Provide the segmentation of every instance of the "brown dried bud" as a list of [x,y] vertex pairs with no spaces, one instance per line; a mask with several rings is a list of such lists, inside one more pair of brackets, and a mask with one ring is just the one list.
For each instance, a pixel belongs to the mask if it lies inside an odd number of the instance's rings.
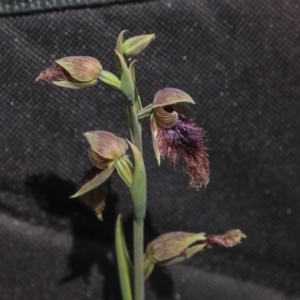
[[181,262],[189,258],[198,252],[214,247],[212,246],[220,245],[226,247],[232,247],[240,243],[242,238],[246,238],[246,235],[238,229],[228,231],[223,235],[210,235],[206,237],[206,233],[202,233],[174,232],[166,233],[153,240],[147,247],[144,262],[144,270],[145,280],[149,277],[153,270],[155,265],[164,266]]

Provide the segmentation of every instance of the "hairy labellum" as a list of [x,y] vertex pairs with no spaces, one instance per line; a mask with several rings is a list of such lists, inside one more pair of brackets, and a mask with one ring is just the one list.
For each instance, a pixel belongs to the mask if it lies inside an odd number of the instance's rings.
[[40,80],[52,82],[53,81],[60,81],[67,80],[68,75],[66,71],[60,66],[58,64],[54,64],[54,65],[43,71],[40,74],[37,78],[36,81],[40,81]]
[[209,161],[206,153],[205,138],[205,134],[204,130],[196,125],[193,120],[180,117],[176,125],[167,129],[159,126],[157,133],[157,141],[161,156],[170,160],[174,166],[181,157],[185,164],[185,170],[190,177],[190,186],[199,189],[203,186],[207,185],[209,181]]

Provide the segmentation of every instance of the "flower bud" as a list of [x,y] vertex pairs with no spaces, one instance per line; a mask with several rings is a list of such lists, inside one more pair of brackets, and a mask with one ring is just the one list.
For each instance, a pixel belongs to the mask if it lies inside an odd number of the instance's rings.
[[220,245],[226,247],[232,247],[240,243],[242,238],[246,238],[246,235],[238,229],[228,231],[223,235],[210,235],[206,237],[205,233],[172,232],[164,234],[153,240],[146,248],[146,254],[144,262],[145,276],[149,276],[152,271],[153,267],[152,265],[157,265],[164,266],[178,263],[191,257],[198,252],[211,248],[217,245]]
[[124,155],[123,157],[117,160],[115,164],[118,174],[121,178],[127,185],[129,187],[131,186],[133,178],[133,169],[134,169],[132,164],[128,157],[129,156]]
[[125,57],[132,57],[139,54],[140,53],[148,46],[150,42],[154,40],[155,36],[154,34],[151,34],[147,35],[142,35],[133,37],[128,39],[123,43],[122,47],[122,51]]
[[120,87],[121,82],[120,82],[119,78],[112,73],[108,71],[102,70],[99,76],[99,80],[115,88],[119,89]]
[[65,57],[61,59],[55,61],[55,64],[51,67],[41,72],[35,81],[49,81],[58,86],[75,89],[80,89],[89,87],[97,84],[97,80],[102,69],[100,62],[96,59],[92,57],[84,56],[76,56],[72,57]]

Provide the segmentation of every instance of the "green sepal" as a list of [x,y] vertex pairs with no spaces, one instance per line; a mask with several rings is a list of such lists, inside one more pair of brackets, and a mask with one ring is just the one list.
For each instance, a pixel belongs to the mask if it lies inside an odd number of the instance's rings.
[[[122,30],[124,31],[121,31],[117,39],[115,50],[119,53],[122,53],[122,49],[124,38],[124,33],[128,31],[126,30]],[[116,55],[115,58],[116,58],[116,62],[118,69],[120,73],[121,76],[122,73],[122,69],[119,58],[118,59],[118,55]]]
[[122,72],[121,76],[121,80],[120,89],[126,97],[130,104],[133,104],[134,102],[134,85],[133,80],[131,76],[130,72],[124,59],[123,55],[116,51],[117,56],[118,56],[121,67]]
[[104,170],[99,174],[80,188],[78,192],[70,197],[71,198],[79,197],[80,196],[88,192],[105,182],[111,175],[115,169],[115,167],[113,164],[112,166]]
[[148,105],[140,110],[137,115],[138,115],[138,119],[140,120],[142,119],[150,116],[153,110],[153,105],[152,103]]
[[115,248],[117,260],[119,277],[120,281],[122,296],[122,300],[133,300],[132,291],[133,282],[133,278],[132,263],[131,263],[126,244],[121,217],[121,214],[119,214],[116,222],[115,233]]
[[193,248],[188,249],[181,255],[173,258],[168,261],[166,261],[162,264],[160,265],[166,266],[174,264],[179,263],[186,260],[190,258],[195,254],[199,252],[204,251],[206,246],[206,243],[204,243],[191,247]]
[[116,46],[115,48],[118,53],[122,53],[122,49],[123,45],[124,37],[125,32],[127,32],[127,30],[122,30],[124,31],[121,31],[117,39]]
[[102,70],[99,76],[99,80],[106,84],[107,84],[115,88],[119,89],[121,83],[118,77],[112,73],[108,71],[104,70]]
[[133,203],[135,219],[137,222],[141,221],[145,218],[146,210],[147,191],[146,180],[146,172],[142,155],[141,154],[134,144],[127,140],[127,141],[133,152],[134,158],[134,165],[133,180],[130,189],[130,191]]
[[155,265],[151,260],[152,259],[148,259],[150,258],[146,256],[144,262],[144,279],[146,280],[151,274],[153,270]]
[[94,79],[94,80],[87,82],[79,82],[61,81],[53,81],[52,83],[57,86],[73,89],[84,89],[88,88],[97,84],[97,79]]
[[133,178],[133,167],[131,162],[127,156],[123,156],[123,157],[115,161],[116,171],[117,169],[118,174],[121,178],[127,185],[129,187],[131,186]]
[[153,114],[152,113],[150,117],[151,133],[152,137],[152,141],[154,152],[158,164],[160,167],[161,160],[161,156],[157,141],[157,138],[158,126],[156,122],[156,120]]

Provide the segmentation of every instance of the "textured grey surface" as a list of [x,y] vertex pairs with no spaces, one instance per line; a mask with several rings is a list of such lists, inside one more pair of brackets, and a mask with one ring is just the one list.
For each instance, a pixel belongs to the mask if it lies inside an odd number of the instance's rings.
[[[115,91],[100,85],[89,90],[76,92],[33,82],[37,75],[59,57],[74,55],[89,55],[99,58],[105,69],[115,72],[113,53],[115,38],[122,29],[129,29],[128,36],[144,33],[156,33],[157,38],[146,52],[138,57],[137,68],[138,85],[144,105],[150,103],[156,91],[167,86],[183,89],[193,97],[197,104],[190,111],[190,116],[208,131],[211,167],[211,181],[205,190],[196,192],[187,188],[189,180],[179,165],[175,173],[167,161],[157,168],[151,146],[148,120],[145,122],[144,143],[149,183],[148,219],[146,236],[148,240],[162,233],[178,230],[195,232],[220,233],[232,228],[241,228],[248,236],[241,246],[231,249],[214,249],[197,256],[184,265],[194,268],[197,274],[233,281],[237,287],[253,288],[249,294],[264,300],[274,297],[299,298],[300,293],[299,186],[298,181],[300,176],[299,79],[300,26],[298,21],[299,9],[297,1],[184,1],[178,0],[50,12],[1,18],[0,34],[2,46],[0,55],[1,63],[0,117],[2,124],[0,135],[0,209],[8,218],[45,230],[45,239],[36,245],[20,227],[19,231],[10,230],[9,220],[3,228],[3,236],[9,236],[13,247],[0,253],[11,257],[3,260],[0,287],[6,287],[9,299],[18,299],[13,289],[26,290],[28,279],[23,267],[17,263],[19,258],[26,260],[25,246],[30,247],[43,269],[34,267],[40,276],[35,278],[36,285],[43,286],[43,294],[49,292],[44,280],[53,278],[53,289],[76,289],[80,281],[83,288],[97,289],[94,285],[99,272],[92,269],[100,257],[92,255],[92,262],[87,259],[91,243],[112,245],[112,233],[115,214],[121,211],[127,215],[131,208],[128,191],[116,177],[112,181],[113,200],[107,210],[106,222],[100,226],[81,202],[69,202],[68,197],[74,192],[83,174],[91,165],[87,155],[87,143],[81,133],[94,129],[109,130],[121,136],[127,135],[123,97]],[[41,258],[44,251],[55,251],[46,235],[53,231],[70,236],[71,249],[63,246],[58,254],[61,269],[69,266],[73,277],[59,285],[57,281],[57,264]],[[148,299],[175,299],[177,282],[172,269],[159,270],[147,287],[156,294]],[[194,282],[186,280],[180,289],[181,299],[192,299]],[[17,285],[11,280],[16,273],[23,274]],[[209,286],[214,292],[225,287],[221,284]],[[240,295],[232,290],[231,299],[240,299]],[[103,265],[109,279],[109,265]],[[101,293],[109,285],[104,285],[96,292]],[[80,241],[87,235],[86,246]],[[201,299],[211,299],[208,292]],[[53,299],[58,296],[53,292],[49,297]],[[24,245],[19,243],[22,235]],[[189,276],[189,269],[183,275]],[[90,285],[83,283],[89,279]]]
[[33,13],[46,11],[53,10],[59,10],[73,8],[81,8],[91,6],[89,7],[104,6],[118,4],[135,3],[156,1],[154,0],[108,0],[0,0],[0,15],[7,15],[29,13]]
[[[81,278],[74,278],[72,283],[60,284],[61,280],[67,272],[66,263],[68,259],[68,253],[72,252],[73,237],[66,233],[60,233],[42,226],[34,226],[25,222],[19,221],[1,213],[0,218],[1,237],[0,244],[2,253],[0,261],[2,267],[0,278],[4,281],[11,281],[12,285],[1,286],[2,300],[20,299],[27,299],[25,295],[30,295],[31,299],[98,299],[104,296],[102,290],[107,274],[101,270],[101,265],[95,258],[91,264],[89,284],[85,284]],[[168,267],[167,272],[169,277],[173,282],[173,299],[187,299],[191,300],[204,299],[212,300],[217,299],[227,300],[234,299],[254,300],[258,299],[287,300],[298,300],[300,297],[289,297],[271,289],[262,287],[257,284],[236,279],[236,280],[210,272],[206,272],[193,267],[182,265]],[[84,240],[79,241],[89,249],[88,257],[102,257],[109,262],[112,268],[116,267],[113,261],[113,253],[110,244],[99,242],[89,242]],[[148,279],[146,286],[148,299],[168,299],[165,295],[158,298],[152,289],[153,285]],[[14,253],[16,247],[21,254],[16,258]],[[46,243],[47,247],[42,246],[41,242]],[[114,295],[110,294],[105,300]],[[17,271],[12,273],[11,268]],[[37,250],[43,248],[42,252]]]

